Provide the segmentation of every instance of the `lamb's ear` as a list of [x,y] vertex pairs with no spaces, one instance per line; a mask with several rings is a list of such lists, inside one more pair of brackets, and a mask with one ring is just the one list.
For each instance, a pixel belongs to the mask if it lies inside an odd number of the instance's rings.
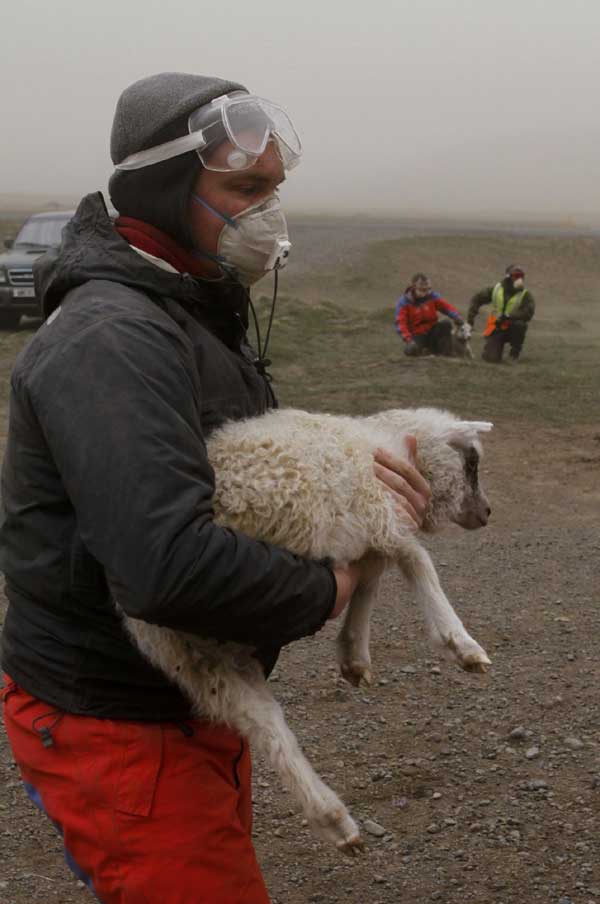
[[477,434],[480,432],[487,432],[491,430],[493,426],[492,422],[476,421],[459,421],[456,425],[449,433],[447,440],[448,444],[454,448],[459,449],[463,449],[477,441]]
[[471,430],[477,433],[480,432],[489,432],[493,427],[493,422],[475,421],[462,421],[460,425],[468,430]]

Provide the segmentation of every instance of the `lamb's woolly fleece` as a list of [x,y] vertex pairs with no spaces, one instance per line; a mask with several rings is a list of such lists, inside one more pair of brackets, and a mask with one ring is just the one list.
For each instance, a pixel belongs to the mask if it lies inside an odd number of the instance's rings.
[[402,540],[411,535],[406,522],[396,511],[392,496],[375,476],[373,458],[375,448],[381,447],[407,459],[405,436],[412,433],[417,439],[417,464],[431,484],[432,498],[423,528],[430,531],[455,518],[461,508],[465,490],[463,459],[457,449],[475,446],[480,451],[475,428],[486,429],[488,425],[463,423],[448,413],[432,409],[394,409],[363,419],[282,409],[252,420],[229,423],[214,434],[208,442],[208,456],[216,472],[215,514],[218,522],[284,547],[298,554],[315,557],[330,556],[340,563],[358,559],[369,549],[393,556]]
[[[355,419],[291,410],[274,411],[260,418],[228,424],[211,436],[207,450],[216,474],[215,514],[220,523],[311,557],[331,556],[339,562],[361,558],[367,550],[377,552],[402,567],[422,604],[432,638],[452,649],[466,668],[471,663],[490,663],[484,651],[470,638],[443,593],[431,561],[396,510],[391,495],[374,473],[373,452],[379,446],[406,457],[405,435],[417,436],[419,466],[430,480],[432,499],[426,523],[430,530],[457,516],[469,491],[461,451],[478,446],[476,433],[492,425],[461,422],[448,413],[428,409],[388,411],[368,418]],[[315,773],[298,746],[251,650],[235,644],[224,644],[132,619],[123,614],[125,625],[145,656],[181,687],[200,716],[233,726],[264,754],[301,806],[312,826],[323,837],[350,853],[361,843],[358,827],[340,800]],[[370,663],[368,648],[369,616],[377,580],[354,593],[338,643],[342,673],[366,677]]]

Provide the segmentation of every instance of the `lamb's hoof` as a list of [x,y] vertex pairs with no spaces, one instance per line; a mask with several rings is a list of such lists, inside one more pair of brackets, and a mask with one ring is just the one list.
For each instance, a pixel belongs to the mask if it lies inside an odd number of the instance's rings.
[[454,655],[463,669],[470,672],[477,673],[486,673],[489,669],[492,663],[484,649],[469,636],[461,637],[451,634],[445,643]]
[[314,832],[323,840],[333,845],[348,856],[355,856],[363,844],[358,826],[343,804],[330,790],[325,788],[325,793],[330,792],[331,798],[328,805],[311,819],[309,821]]
[[340,668],[341,674],[344,679],[353,686],[358,688],[362,682],[367,686],[371,686],[373,682],[373,677],[369,665],[363,662],[355,661],[346,663],[341,663]]
[[466,659],[461,662],[462,668],[466,671],[474,673],[486,674],[491,666],[491,661],[486,656],[485,660],[472,660]]
[[350,838],[341,842],[339,842],[337,846],[339,850],[347,856],[354,858],[358,857],[364,851],[364,842],[360,836],[357,834]]

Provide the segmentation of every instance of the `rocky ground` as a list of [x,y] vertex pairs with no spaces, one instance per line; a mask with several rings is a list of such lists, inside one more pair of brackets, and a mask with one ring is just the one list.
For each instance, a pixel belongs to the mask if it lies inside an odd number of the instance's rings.
[[[600,802],[600,606],[598,509],[600,504],[600,432],[589,427],[531,432],[502,424],[487,438],[484,477],[494,511],[488,529],[470,534],[454,529],[428,543],[445,587],[472,634],[484,645],[495,663],[487,676],[469,675],[435,658],[426,645],[421,620],[398,577],[392,575],[385,584],[373,631],[374,687],[354,690],[337,676],[332,657],[333,624],[319,636],[286,649],[273,677],[275,692],[313,765],[343,797],[365,832],[365,853],[351,862],[315,840],[274,775],[260,761],[255,765],[256,845],[274,904],[328,904],[367,901],[371,904],[394,904],[401,901],[488,904],[548,902],[552,904],[596,904],[600,903],[599,830]],[[61,844],[53,830],[25,799],[5,741],[0,744],[0,904],[67,904],[91,900],[61,862]]]
[[[291,358],[290,374],[280,364],[277,374],[283,403],[351,411],[360,405],[443,403],[472,416],[493,418],[497,426],[487,438],[483,473],[494,513],[487,529],[472,534],[453,529],[428,543],[447,593],[469,630],[490,654],[494,665],[486,676],[469,675],[435,657],[427,645],[422,622],[399,576],[390,575],[383,588],[373,629],[374,686],[355,690],[338,678],[332,652],[335,626],[284,651],[273,677],[273,688],[313,765],[343,798],[362,827],[366,851],[354,862],[316,841],[272,772],[260,760],[255,763],[255,841],[273,904],[389,904],[436,901],[447,904],[600,904],[600,530],[600,425],[590,425],[598,399],[597,364],[599,278],[597,244],[520,238],[517,254],[512,237],[413,239],[366,248],[366,240],[393,239],[411,229],[378,222],[335,223],[295,223],[295,257],[285,278],[287,294],[312,301],[325,298],[344,305],[344,323],[353,334],[338,351],[341,324],[334,343],[322,325],[323,347],[310,345],[304,362],[290,353],[307,341],[308,313],[295,321],[286,352],[285,304],[278,315],[277,360]],[[365,325],[349,312],[348,299],[368,310],[391,305],[408,274],[420,268],[445,277],[444,291],[457,304],[511,259],[526,259],[540,304],[523,363],[515,369],[446,368],[438,361],[408,366],[397,349],[371,350],[365,331],[381,330],[381,344],[392,317]],[[92,898],[64,867],[60,838],[25,797],[0,727],[0,904],[83,904]],[[0,335],[0,445],[4,428],[7,375],[24,337]],[[519,425],[512,420],[511,408],[521,414]],[[372,351],[378,367],[365,363]]]

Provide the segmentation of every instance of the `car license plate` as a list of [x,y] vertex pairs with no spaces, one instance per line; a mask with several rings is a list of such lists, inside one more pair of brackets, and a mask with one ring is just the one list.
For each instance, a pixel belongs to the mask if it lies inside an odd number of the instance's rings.
[[18,298],[31,298],[35,297],[35,289],[32,287],[24,287],[22,288],[17,288],[13,289],[13,297]]

